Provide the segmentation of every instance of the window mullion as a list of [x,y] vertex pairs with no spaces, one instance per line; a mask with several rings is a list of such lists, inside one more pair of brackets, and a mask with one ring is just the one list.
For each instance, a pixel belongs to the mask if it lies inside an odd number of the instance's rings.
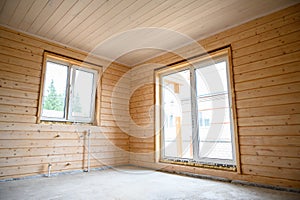
[[68,85],[67,90],[68,90],[66,94],[66,106],[65,110],[67,117],[66,115],[66,120],[70,120],[69,119],[71,115],[71,102],[72,88],[74,80],[74,73],[72,69],[72,67],[73,66],[69,65],[68,72],[68,78],[67,83]]
[[195,160],[199,160],[199,142],[198,125],[198,110],[196,92],[196,85],[195,70],[193,66],[191,66],[190,69],[190,79],[191,97],[191,108],[192,126],[192,133],[193,141],[192,139],[193,155],[193,159]]

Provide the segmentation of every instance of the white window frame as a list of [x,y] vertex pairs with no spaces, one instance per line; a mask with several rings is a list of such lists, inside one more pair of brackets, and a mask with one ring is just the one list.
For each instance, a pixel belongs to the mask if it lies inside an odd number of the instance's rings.
[[[47,52],[45,52],[44,57],[42,75],[40,91],[39,104],[39,108],[38,112],[37,123],[46,122],[60,122],[83,123],[91,123],[94,125],[99,125],[100,123],[99,119],[100,107],[100,79],[102,71],[102,66],[95,65],[81,61]],[[47,62],[51,62],[67,66],[68,67],[65,99],[64,118],[46,117],[42,115],[44,96],[43,98],[44,88],[45,84],[44,83],[46,75]],[[71,83],[71,77],[75,75],[76,70],[87,72],[93,74],[93,85],[91,97],[92,99],[90,114],[90,117],[72,117],[72,100],[71,95],[74,84],[75,79],[73,79]]]
[[[73,117],[72,114],[72,109],[73,107],[72,102],[70,96],[72,93],[72,91],[69,91],[68,94],[68,121],[75,122],[85,122],[89,123],[93,122],[94,118],[95,110],[95,103],[96,97],[95,99],[96,93],[97,78],[98,76],[96,70],[88,69],[78,66],[75,65],[71,66],[71,67],[70,75],[71,73],[73,74],[68,77],[70,78],[75,76],[76,70],[78,70],[91,73],[94,75],[93,82],[93,88],[91,96],[92,100],[92,104],[90,106],[90,110],[91,110],[90,114],[90,118],[82,117]],[[70,80],[70,89],[72,89],[75,83],[75,81],[73,78],[72,83]],[[72,71],[72,69],[76,69]]]
[[[237,127],[235,99],[232,74],[231,51],[230,47],[204,55],[173,65],[168,66],[155,70],[155,80],[156,84],[155,89],[156,100],[155,121],[156,141],[155,145],[156,149],[156,162],[160,162],[196,166],[214,168],[218,168],[240,172],[240,166],[239,151]],[[227,73],[228,90],[228,94],[230,110],[231,127],[233,160],[229,160],[210,158],[199,158],[199,146],[198,142],[193,142],[193,159],[189,159],[176,157],[168,157],[164,155],[163,140],[163,127],[162,122],[164,118],[163,112],[160,108],[162,104],[162,76],[173,74],[183,70],[190,69],[191,100],[192,112],[192,133],[195,141],[199,141],[198,126],[197,100],[195,92],[196,90],[196,83],[195,70],[208,65],[207,63],[211,64],[222,60],[226,61],[227,65],[226,69]]]

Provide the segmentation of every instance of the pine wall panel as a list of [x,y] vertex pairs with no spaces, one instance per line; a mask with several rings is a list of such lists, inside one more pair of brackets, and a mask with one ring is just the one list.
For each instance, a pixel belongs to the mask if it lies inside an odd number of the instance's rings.
[[[130,113],[135,123],[131,125],[130,148],[131,152],[130,159],[131,164],[169,171],[175,171],[217,176],[237,180],[247,181],[283,187],[300,188],[300,58],[300,4],[257,19],[201,40],[196,43],[152,59],[135,67],[131,72],[131,86]],[[155,97],[153,80],[155,68],[176,62],[186,58],[223,47],[230,45],[232,49],[233,76],[237,110],[238,136],[240,156],[241,173],[217,170],[159,163],[155,161],[155,142],[154,121],[150,116],[154,116],[154,101]],[[199,51],[199,45],[203,48],[203,52]]]
[[[121,103],[114,106],[121,111],[126,110],[122,105],[122,96],[115,88],[116,83],[122,78],[129,68],[118,64],[109,62],[76,50],[72,49],[2,27],[0,27],[0,179],[16,178],[21,177],[47,173],[49,163],[52,164],[52,172],[60,172],[74,170],[82,170],[87,168],[87,131],[91,129],[91,168],[128,164],[129,160],[128,149],[129,151],[129,136],[117,127],[115,119],[110,113],[112,101]],[[43,55],[45,50],[55,53],[90,62],[98,65],[103,66],[101,99],[100,108],[100,126],[63,124],[36,124],[41,80],[41,75]],[[122,81],[122,87],[129,89],[129,80]]]

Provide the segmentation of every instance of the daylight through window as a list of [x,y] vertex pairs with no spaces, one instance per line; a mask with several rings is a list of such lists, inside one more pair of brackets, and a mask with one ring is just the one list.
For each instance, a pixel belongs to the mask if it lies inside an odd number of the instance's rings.
[[207,57],[191,64],[185,64],[180,67],[169,67],[157,72],[157,77],[160,90],[159,95],[158,102],[160,102],[161,110],[159,123],[161,128],[160,147],[162,161],[168,161],[214,165],[218,165],[230,167],[235,167],[234,128],[230,84],[228,56],[227,53],[212,57]]
[[58,121],[81,122],[86,122],[88,123],[93,122],[94,118],[95,106],[96,93],[98,74],[97,70],[87,68],[63,60],[52,58],[47,58],[45,66],[44,85],[43,90],[42,103],[41,116],[40,120],[45,121]]

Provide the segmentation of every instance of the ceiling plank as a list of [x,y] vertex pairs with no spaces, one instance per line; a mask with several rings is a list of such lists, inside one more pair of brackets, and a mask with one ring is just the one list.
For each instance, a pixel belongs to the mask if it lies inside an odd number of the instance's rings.
[[7,0],[4,5],[2,11],[1,9],[0,18],[0,23],[3,24],[8,25],[9,22],[11,18],[14,14],[17,7],[20,2],[20,0]]
[[[266,1],[255,0],[250,1],[237,1],[229,2],[218,9],[213,9],[206,13],[202,18],[198,17],[194,18],[192,22],[181,25],[181,27],[174,27],[172,28],[180,32],[186,32],[189,36],[194,38],[196,40],[203,38],[221,31],[237,25],[236,22],[236,16],[240,16],[239,19],[240,23],[244,23],[250,20],[254,12],[258,13],[255,18],[259,15],[262,15],[259,13],[264,13],[268,10],[272,10],[276,7],[280,7],[284,2],[282,2],[286,0],[279,0],[271,4]],[[219,14],[225,12],[230,12],[230,15],[227,15],[226,18],[222,15]],[[222,30],[215,28],[223,26]],[[256,7],[259,2],[260,6]]]
[[91,4],[92,0],[87,0],[83,1],[79,1],[64,15],[63,19],[59,20],[56,25],[50,28],[45,35],[46,38],[53,38],[56,34],[58,32],[61,30],[68,24],[85,9]]
[[298,3],[299,0],[255,0],[184,0],[0,0],[0,24],[21,31],[61,43],[61,44],[80,49],[87,52],[91,52],[108,59],[117,59],[126,64],[134,65],[133,62],[139,62],[153,56],[157,52],[161,52],[161,50],[155,51],[153,48],[168,50],[172,51],[185,44],[193,40],[198,40],[256,18]]
[[55,40],[56,41],[60,41],[67,36],[75,29],[79,26],[81,26],[83,22],[84,23],[85,23],[87,19],[97,11],[105,2],[106,1],[100,0],[93,0],[90,4],[77,15],[66,25],[61,29],[52,34],[53,35],[51,39]]
[[[41,36],[45,36],[59,21],[64,21],[66,13],[69,12],[78,1],[64,0],[55,11],[54,13],[49,16],[48,17],[47,21],[41,26],[37,32],[37,34]],[[84,2],[88,2],[87,0]]]
[[20,1],[20,2],[17,7],[16,10],[13,15],[8,24],[10,26],[17,27],[20,23],[32,5],[33,5],[34,1],[35,0],[28,0],[24,1]]
[[62,43],[70,45],[70,41],[74,40],[77,36],[87,32],[88,31],[90,31],[90,29],[93,25],[96,22],[107,12],[109,12],[116,4],[120,3],[120,0],[111,0],[109,1],[105,1],[105,3],[100,6],[96,11],[97,12],[92,13],[85,21],[85,23],[83,23],[77,26],[76,29],[73,30],[67,35],[59,41],[62,42]]
[[58,0],[54,1],[48,1],[46,5],[45,5],[43,9],[35,19],[28,29],[25,31],[28,31],[33,34],[37,34],[38,30],[46,23],[49,18],[63,2],[63,0]]
[[0,0],[0,13],[2,13],[5,5],[6,4],[6,0],[2,0],[1,2]]
[[40,1],[35,1],[28,11],[27,12],[24,17],[18,25],[17,28],[21,30],[26,31],[35,20],[42,10],[46,5],[48,1],[46,0],[38,0]]
[[[130,17],[131,18],[131,22],[127,21],[127,23],[125,22],[122,23],[121,27],[117,26],[113,26],[110,30],[107,30],[100,34],[94,41],[98,44],[105,40],[113,35],[115,35],[126,31],[141,27],[143,22],[148,20],[153,17],[154,14],[162,12],[171,6],[171,3],[176,4],[176,3],[181,0],[170,0],[168,1],[152,1],[148,4],[143,7],[143,9],[139,9],[137,12],[133,13]],[[125,18],[128,19],[130,18]]]
[[[156,27],[160,30],[153,29],[149,29],[145,35],[143,36],[143,40],[140,44],[140,46],[148,47],[149,46],[162,46],[161,43],[164,43],[167,38],[168,41],[168,39],[165,34],[171,33],[172,35],[171,31],[165,30],[158,25],[155,24],[165,19],[168,19],[168,21],[172,21],[175,19],[168,16],[172,16],[173,13],[180,12],[181,8],[183,8],[193,3],[195,1],[191,0],[189,1],[185,0],[187,1],[180,1],[176,4],[172,4],[173,8],[160,13],[150,20],[148,20],[141,24],[141,26],[146,27]],[[166,47],[165,49],[169,49],[170,51],[170,47]],[[173,42],[174,43],[176,41],[171,41],[171,43]]]
[[88,37],[99,29],[101,29],[102,30],[105,26],[106,23],[109,22],[113,21],[113,19],[129,7],[135,2],[138,0],[128,0],[126,1],[122,1],[118,4],[110,9],[110,10],[106,12],[94,23],[89,27],[89,31],[83,32],[75,37],[75,41],[79,38],[80,42],[78,47],[81,48],[81,47],[86,45],[84,42]]
[[[150,0],[146,0],[142,1],[136,1],[124,9],[119,11],[116,8],[116,15],[110,17],[110,15],[106,15],[106,19],[102,20],[106,22],[100,26],[104,28],[100,28],[93,32],[92,32],[83,40],[80,42],[87,44],[94,43],[96,38],[103,34],[106,30],[107,31],[110,33],[111,36],[114,32],[111,29],[114,27],[118,27],[122,26],[120,22],[124,22],[123,18],[124,19],[128,19],[131,14],[136,12],[144,6],[148,4]],[[125,23],[128,22],[130,23],[130,21],[125,21]],[[111,19],[109,20],[105,20],[107,19]]]

